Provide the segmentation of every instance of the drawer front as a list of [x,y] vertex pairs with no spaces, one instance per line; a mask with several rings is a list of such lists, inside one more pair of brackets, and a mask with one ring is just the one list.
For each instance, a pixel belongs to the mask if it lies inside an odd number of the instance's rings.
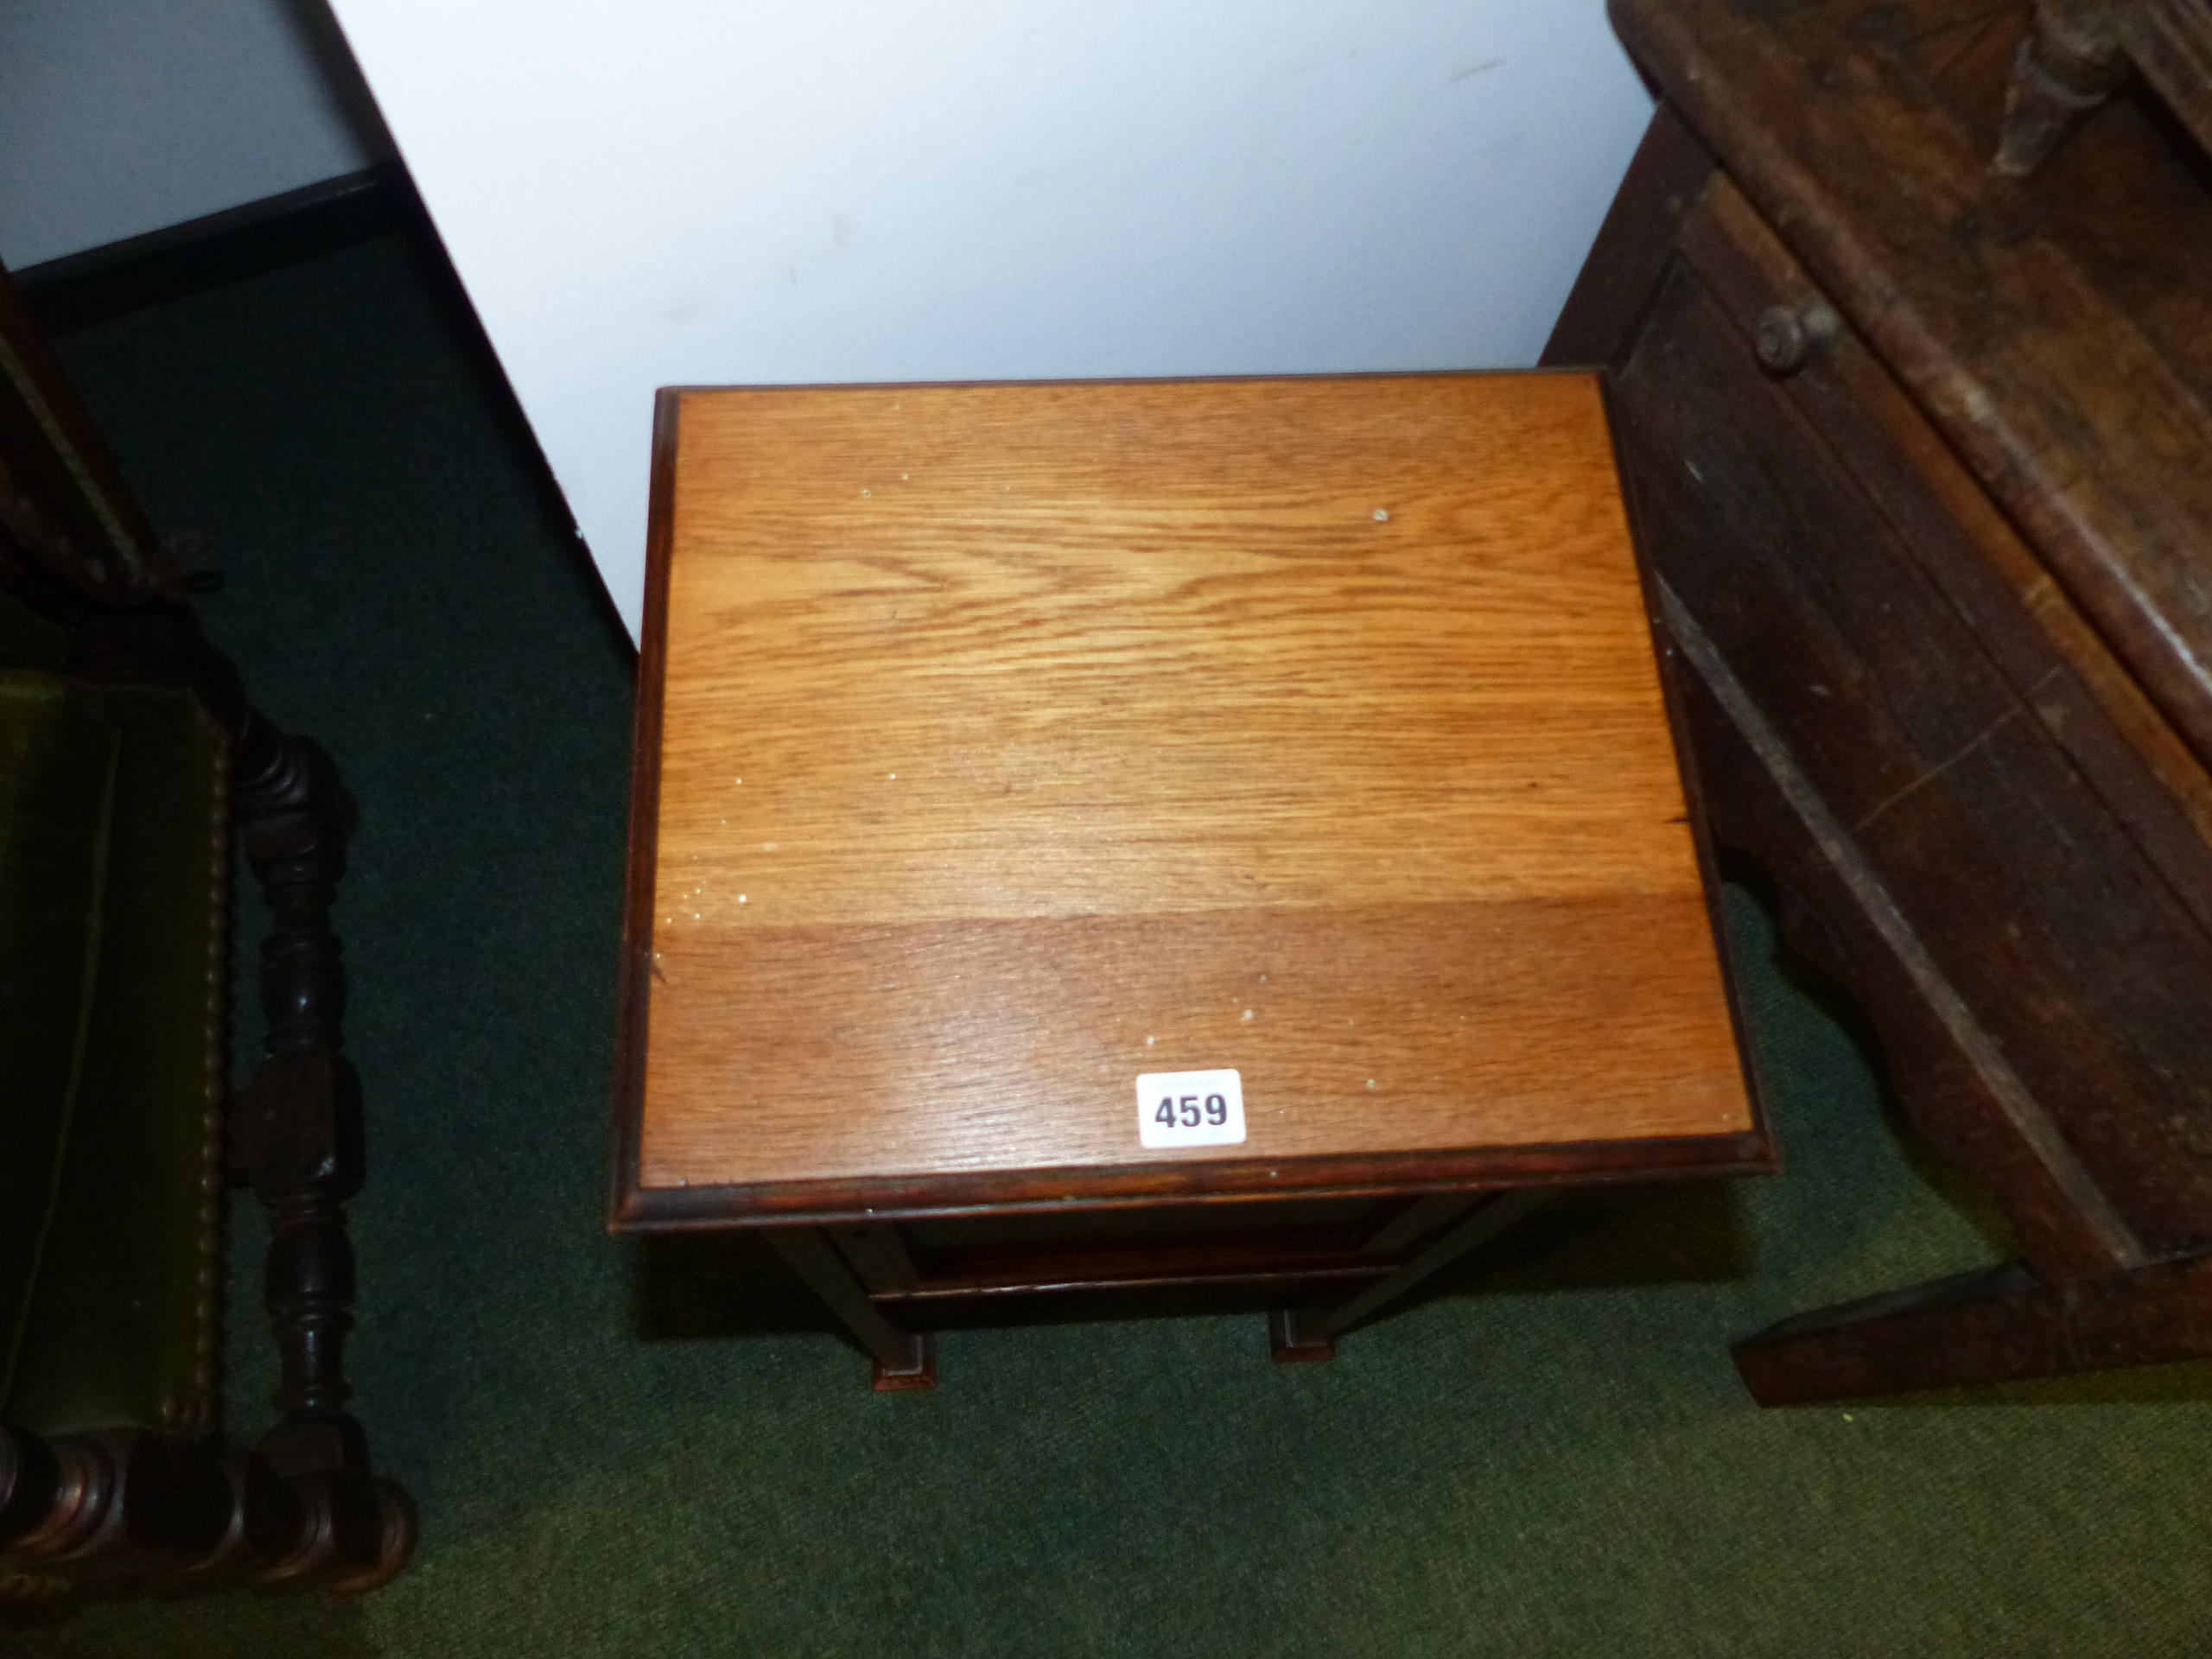
[[[1875,364],[1719,179],[1684,223],[1680,248],[1614,380],[1623,454],[1655,569],[1819,797],[1825,823],[1842,836],[2002,1067],[2151,1255],[2190,1248],[2212,1233],[2212,873],[2205,862],[2203,782],[2124,682],[2100,683],[2099,647],[2067,609],[1999,519]],[[1784,306],[1803,338],[1760,323]]]
[[1726,177],[1715,179],[1687,217],[1678,243],[1683,257],[1739,334],[1755,344],[1763,322],[1787,345],[1802,340],[1802,359],[1769,375],[1896,534],[1902,548],[1978,640],[1999,674],[2032,712],[2209,933],[2212,931],[2212,780],[1977,481]]

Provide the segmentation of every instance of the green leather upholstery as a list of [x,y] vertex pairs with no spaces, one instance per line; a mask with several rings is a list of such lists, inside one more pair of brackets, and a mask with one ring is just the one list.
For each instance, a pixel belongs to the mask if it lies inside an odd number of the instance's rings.
[[0,672],[0,1398],[5,1398],[22,1338],[74,1104],[91,1003],[118,738],[111,720],[49,674]]
[[28,666],[59,668],[65,663],[69,645],[67,632],[0,588],[0,669]]
[[41,1432],[194,1422],[209,1408],[212,1277],[217,1193],[211,1181],[226,976],[221,949],[228,875],[224,742],[193,696],[176,688],[86,684],[39,670],[0,669],[0,1418]]

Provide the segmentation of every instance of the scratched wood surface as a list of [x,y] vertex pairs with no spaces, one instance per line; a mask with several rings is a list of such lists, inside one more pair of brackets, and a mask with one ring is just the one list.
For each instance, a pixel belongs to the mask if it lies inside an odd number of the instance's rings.
[[1953,37],[1927,54],[1939,60],[1964,49],[1958,26],[1977,22],[1981,9],[1821,0],[1816,3],[1746,6],[1735,0],[1611,0],[1610,13],[1624,42],[1693,128],[1726,160],[1732,179],[1930,418],[2202,764],[2212,766],[2212,416],[2207,389],[2207,288],[2189,256],[2202,247],[2212,214],[2202,160],[2167,154],[2163,188],[2096,192],[2102,211],[2085,219],[2044,199],[2097,161],[2107,133],[2086,128],[2032,187],[2011,187],[1991,171],[1995,133],[1974,133],[1935,99],[1915,94],[1912,40],[1939,33]]
[[[1541,375],[693,391],[680,395],[662,505],[668,518],[654,906],[639,1173],[644,1188],[1738,1134],[1751,1128],[1595,379]],[[1136,1075],[1230,1065],[1243,1071],[1249,1139],[1240,1147],[1145,1152],[1137,1142]]]

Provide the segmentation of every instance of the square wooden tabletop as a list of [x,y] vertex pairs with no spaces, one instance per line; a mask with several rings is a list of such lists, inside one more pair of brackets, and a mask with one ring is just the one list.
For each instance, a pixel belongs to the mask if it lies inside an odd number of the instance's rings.
[[[648,1225],[1183,1194],[1249,1195],[1474,1178],[1548,1148],[1560,1160],[1758,1166],[1767,1155],[1746,1089],[1597,380],[1578,374],[672,391],[661,398],[634,817],[616,1220]],[[1242,1081],[1243,1141],[1147,1147],[1139,1077],[1230,1070]]]

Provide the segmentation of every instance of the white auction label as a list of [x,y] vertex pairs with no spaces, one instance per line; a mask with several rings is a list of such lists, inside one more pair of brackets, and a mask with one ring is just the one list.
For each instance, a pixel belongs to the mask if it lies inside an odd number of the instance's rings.
[[1141,1145],[1148,1149],[1243,1143],[1246,1133],[1240,1073],[1232,1069],[1139,1075],[1136,1083]]

